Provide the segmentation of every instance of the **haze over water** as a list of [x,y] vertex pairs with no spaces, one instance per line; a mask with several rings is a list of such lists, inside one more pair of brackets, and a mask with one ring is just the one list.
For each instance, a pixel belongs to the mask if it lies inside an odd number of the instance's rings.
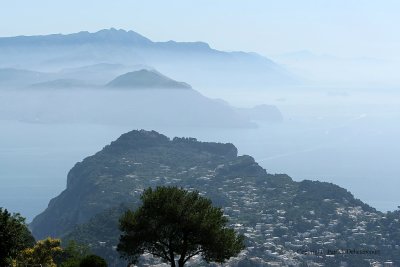
[[[203,94],[225,99],[235,105],[251,106],[262,103],[276,104],[284,116],[284,122],[275,124],[258,122],[259,128],[209,128],[187,127],[161,127],[154,129],[170,137],[179,136],[194,137],[204,141],[232,142],[239,150],[239,154],[247,154],[253,156],[259,164],[271,173],[287,173],[295,180],[309,179],[332,182],[341,186],[352,192],[356,197],[378,209],[384,211],[396,209],[400,202],[396,189],[400,184],[398,177],[400,170],[398,162],[398,154],[400,150],[400,98],[398,93],[390,91],[376,92],[332,90],[328,89],[319,91],[309,90],[298,93],[292,90],[237,93],[222,91],[217,92],[204,89]],[[141,125],[112,126],[89,123],[85,124],[73,123],[44,124],[2,120],[0,135],[0,175],[2,194],[0,198],[1,205],[23,214],[30,220],[45,208],[50,198],[55,197],[65,188],[67,173],[75,163],[93,154],[125,132],[135,129],[142,129]]]

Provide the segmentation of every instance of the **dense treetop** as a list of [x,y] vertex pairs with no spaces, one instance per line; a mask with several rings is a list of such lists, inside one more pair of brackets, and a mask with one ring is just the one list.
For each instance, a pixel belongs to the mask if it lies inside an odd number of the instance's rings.
[[16,213],[12,214],[6,209],[0,208],[0,266],[6,266],[11,264],[12,259],[15,259],[21,251],[34,245],[35,241],[25,223],[25,219],[20,214]]
[[223,262],[236,255],[244,248],[243,236],[236,234],[234,230],[227,227],[228,219],[224,217],[221,209],[213,206],[211,201],[204,197],[200,196],[198,192],[191,192],[175,187],[158,187],[154,190],[149,187],[141,196],[142,204],[136,211],[127,211],[120,220],[120,228],[123,233],[119,241],[118,249],[123,256],[133,262],[137,262],[139,256],[147,252],[168,262],[174,267],[177,261],[179,267],[184,266],[186,262],[196,255],[200,255],[207,261]]

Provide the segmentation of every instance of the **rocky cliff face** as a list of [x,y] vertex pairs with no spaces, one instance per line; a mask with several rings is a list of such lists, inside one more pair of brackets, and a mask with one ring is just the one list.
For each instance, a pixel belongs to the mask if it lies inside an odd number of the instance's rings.
[[[193,138],[177,138],[171,139],[157,132],[140,130],[126,133],[94,155],[75,165],[68,174],[67,188],[57,197],[51,200],[47,209],[33,220],[30,226],[36,238],[50,236],[70,238],[90,245],[95,252],[105,257],[111,262],[118,262],[119,256],[114,249],[119,239],[118,219],[124,210],[139,205],[139,197],[144,188],[159,186],[178,186],[190,190],[196,190],[211,199],[215,205],[220,206],[234,228],[246,236],[247,248],[239,258],[230,260],[230,266],[265,266],[270,261],[278,262],[282,266],[295,266],[307,263],[322,263],[328,266],[339,266],[340,262],[346,262],[351,266],[363,266],[369,261],[400,260],[399,238],[400,234],[400,212],[394,212],[385,214],[377,211],[354,197],[350,192],[333,184],[314,181],[295,182],[289,176],[282,174],[270,175],[249,156],[238,156],[236,147],[231,144],[200,142]],[[350,253],[331,255],[335,251],[345,250],[350,249],[367,252],[356,256]],[[324,251],[323,255],[312,254],[313,251]],[[376,250],[380,253],[370,254]]]
[[205,143],[189,138],[176,138],[172,140],[165,136],[153,131],[132,131],[122,136],[99,152],[78,163],[70,170],[67,180],[67,188],[57,197],[51,200],[46,210],[35,218],[30,226],[37,238],[49,236],[61,236],[71,230],[75,225],[86,222],[94,215],[102,211],[120,204],[120,203],[137,201],[140,192],[146,187],[158,184],[170,184],[179,181],[182,185],[192,180],[205,175],[226,163],[237,160],[237,149],[231,144]]

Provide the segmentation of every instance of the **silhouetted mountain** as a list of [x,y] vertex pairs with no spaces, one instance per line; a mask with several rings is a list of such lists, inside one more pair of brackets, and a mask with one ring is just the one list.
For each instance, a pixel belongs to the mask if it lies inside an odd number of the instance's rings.
[[59,76],[65,79],[73,79],[84,80],[91,83],[103,86],[104,84],[108,82],[112,79],[129,71],[145,68],[141,65],[137,66],[126,66],[122,64],[118,64],[106,63],[103,62],[94,64],[75,67],[69,67],[65,68],[58,72]]
[[56,34],[33,36],[0,37],[0,47],[5,47],[12,46],[16,47],[31,46],[42,46],[75,45],[75,46],[91,44],[115,44],[138,45],[144,45],[152,43],[150,40],[139,34],[133,31],[117,30],[112,28],[108,30],[104,29],[94,33],[90,33],[86,31],[64,35],[65,34]]
[[[132,127],[149,128],[182,127],[201,128],[205,127],[228,128],[240,128],[257,127],[254,123],[236,111],[234,107],[222,104],[212,99],[206,97],[194,90],[169,88],[145,90],[117,90],[101,87],[65,87],[69,84],[62,80],[43,84],[47,87],[28,87],[23,93],[13,90],[6,93],[6,97],[0,99],[0,119],[40,123],[90,123],[110,125],[124,125]],[[23,109],[21,109],[21,103],[24,103]]]
[[195,87],[202,86],[214,86],[246,87],[250,85],[254,88],[264,88],[270,85],[280,85],[298,83],[297,79],[282,67],[270,60],[254,53],[234,52],[224,52],[213,49],[207,44],[203,42],[154,42],[133,31],[111,29],[98,31],[94,33],[82,32],[67,35],[59,34],[40,36],[28,36],[6,37],[0,38],[0,52],[2,56],[2,66],[13,66],[17,64],[30,69],[37,69],[42,67],[63,69],[72,68],[83,65],[91,65],[105,62],[129,66],[139,64],[148,65],[157,69],[169,76],[186,81]]
[[[177,138],[171,139],[154,131],[129,131],[97,153],[76,164],[68,174],[67,187],[60,195],[51,200],[46,210],[35,218],[30,226],[36,238],[51,236],[73,239],[90,245],[93,250],[114,263],[119,257],[114,248],[118,242],[118,219],[121,213],[128,208],[135,208],[139,203],[139,197],[144,188],[163,185],[183,187],[189,190],[198,190],[201,194],[211,198],[214,204],[223,208],[225,214],[229,219],[232,227],[246,236],[247,249],[245,253],[230,262],[230,266],[243,266],[245,260],[250,261],[247,266],[267,266],[268,261],[276,261],[282,266],[298,266],[302,264],[323,263],[327,266],[338,266],[344,261],[350,266],[364,266],[367,259],[380,261],[393,259],[397,264],[400,259],[400,253],[398,247],[400,232],[399,213],[386,214],[379,212],[357,199],[348,191],[334,184],[315,181],[296,182],[286,175],[282,174],[273,175],[268,173],[256,163],[252,157],[246,155],[238,156],[236,147],[231,144],[200,142],[193,138]],[[372,251],[355,255],[350,253],[328,252],[342,250]],[[311,251],[322,251],[319,256],[307,253]]]
[[191,89],[191,86],[183,82],[178,82],[171,79],[155,71],[146,70],[145,68],[141,70],[127,73],[120,76],[116,78],[107,84],[107,87],[120,88],[156,88],[160,89],[164,88],[187,89]]

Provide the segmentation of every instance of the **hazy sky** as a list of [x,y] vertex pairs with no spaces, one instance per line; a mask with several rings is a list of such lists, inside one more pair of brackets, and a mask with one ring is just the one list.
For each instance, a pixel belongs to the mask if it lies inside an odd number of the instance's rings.
[[29,35],[55,33],[69,33],[83,30],[96,31],[100,29],[113,27],[136,31],[155,41],[175,40],[180,41],[195,41],[200,40],[208,42],[212,47],[223,50],[238,50],[259,52],[265,56],[306,49],[316,52],[348,57],[359,57],[364,56],[382,58],[400,58],[399,48],[400,44],[400,0],[279,0],[196,0],[191,1],[185,0],[113,0],[68,0],[63,1],[51,0],[0,0],[0,36]]

